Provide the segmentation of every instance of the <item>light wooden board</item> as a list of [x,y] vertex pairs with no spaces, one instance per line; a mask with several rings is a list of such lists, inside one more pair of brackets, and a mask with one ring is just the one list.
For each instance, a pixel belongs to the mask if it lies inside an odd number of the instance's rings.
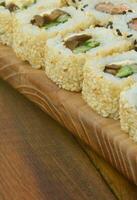
[[27,63],[23,63],[18,59],[10,48],[1,45],[0,50],[0,77],[8,82],[21,93],[28,97],[32,101],[38,105],[46,112],[51,116],[58,121],[64,126],[68,128],[75,136],[80,138],[83,142],[90,146],[95,151],[125,176],[135,183],[137,186],[137,146],[128,136],[128,135],[120,130],[120,125],[119,121],[115,121],[111,119],[106,119],[101,117],[90,109],[86,103],[82,100],[81,94],[77,93],[68,92],[59,88],[46,77],[44,71],[32,69]]

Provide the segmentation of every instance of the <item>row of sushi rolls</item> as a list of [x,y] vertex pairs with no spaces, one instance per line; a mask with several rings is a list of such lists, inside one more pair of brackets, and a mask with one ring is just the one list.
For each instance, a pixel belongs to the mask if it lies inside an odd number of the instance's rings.
[[116,120],[120,119],[121,129],[128,133],[134,141],[137,141],[137,0],[0,0],[0,43],[11,47],[19,58],[30,63],[33,68],[44,70],[49,78],[60,87],[69,91],[78,92],[82,92],[82,96],[86,103],[95,111],[102,116],[112,118]]

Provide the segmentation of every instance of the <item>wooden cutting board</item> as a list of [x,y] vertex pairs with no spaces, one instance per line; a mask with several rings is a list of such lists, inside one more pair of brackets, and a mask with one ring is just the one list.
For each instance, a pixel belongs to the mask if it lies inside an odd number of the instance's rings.
[[92,110],[83,100],[80,93],[74,93],[70,92],[60,89],[51,81],[46,76],[44,71],[32,69],[30,65],[21,61],[21,60],[17,58],[11,48],[4,46],[0,46],[0,77],[8,82],[16,89],[27,97],[36,104],[43,110],[60,123],[71,131],[76,137],[80,139],[94,150],[125,176],[132,181],[137,185],[137,146],[128,136],[128,135],[120,130],[120,125],[119,121],[115,121],[111,119],[107,119],[103,118],[94,112]]

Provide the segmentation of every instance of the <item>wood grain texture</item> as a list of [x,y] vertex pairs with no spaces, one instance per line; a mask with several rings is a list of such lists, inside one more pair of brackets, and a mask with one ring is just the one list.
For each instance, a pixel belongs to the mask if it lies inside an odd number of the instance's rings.
[[119,121],[115,121],[111,119],[106,119],[101,117],[90,109],[82,99],[81,94],[68,92],[60,89],[47,78],[44,72],[45,71],[32,69],[27,63],[24,63],[15,57],[15,55],[10,48],[2,46],[0,49],[0,77],[9,82],[16,89],[38,105],[46,112],[51,116],[58,121],[64,126],[68,128],[75,136],[80,138],[83,142],[87,144],[94,149],[95,153],[96,152],[110,163],[114,167],[125,176],[136,184],[137,184],[137,146],[128,136],[128,135],[120,130],[120,125]]
[[79,142],[79,143],[85,152],[88,156],[89,158],[96,168],[100,173],[108,185],[119,200],[136,200],[137,198],[137,186],[127,180],[125,177],[112,167],[103,159],[99,156],[90,148],[85,145],[80,141]]
[[65,129],[43,112],[40,109],[14,90],[7,84],[0,80],[0,200],[117,200],[98,172],[89,160],[85,153],[82,150],[72,135]]

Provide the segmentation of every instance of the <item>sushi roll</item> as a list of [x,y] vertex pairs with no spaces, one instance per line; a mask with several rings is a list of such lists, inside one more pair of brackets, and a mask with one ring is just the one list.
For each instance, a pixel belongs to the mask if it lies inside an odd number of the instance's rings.
[[127,89],[121,93],[120,98],[120,117],[121,129],[126,132],[133,138],[133,140],[137,142],[137,83],[130,88]]
[[99,59],[95,59],[94,61],[90,59],[87,61],[84,69],[84,73],[83,90],[82,92],[84,100],[86,101],[91,108],[104,117],[109,117],[115,119],[119,119],[119,100],[121,91],[137,82],[137,52],[133,50],[119,54],[114,55]]
[[16,0],[0,0],[0,43],[5,44],[10,46],[12,45],[13,35],[13,23],[12,25],[13,19],[13,13],[15,12],[26,8],[33,4],[35,4],[35,0],[26,0],[22,1]]
[[63,36],[64,35],[70,32],[83,30],[84,29],[90,26],[93,22],[93,18],[90,16],[86,15],[82,12],[81,11],[77,11],[74,7],[62,7],[62,8],[46,10],[39,14],[40,13],[36,12],[35,15],[33,10],[29,12],[22,12],[17,14],[16,17],[16,23],[14,24],[15,28],[14,33],[14,37],[13,48],[16,53],[22,60],[26,60],[35,68],[40,68],[44,66],[44,56],[45,44],[47,40],[48,39],[54,37],[59,34]]
[[22,0],[0,0],[0,43],[10,45],[8,46],[12,46],[13,36],[13,29],[14,25],[13,24],[14,14],[17,12],[19,12],[28,8],[31,7],[41,10],[45,8],[51,8],[64,6],[66,4],[65,0]]
[[88,0],[85,1],[83,0],[81,4],[80,5],[80,9],[84,11],[85,12],[92,13],[96,19],[99,25],[102,26],[106,25],[108,22],[112,20],[114,16],[119,16],[126,15],[128,13],[133,11],[134,9],[136,12],[137,8],[137,4],[131,3],[127,0],[121,0],[123,1],[115,0],[106,0],[108,1],[100,0],[96,0],[92,1]]
[[[115,36],[112,31],[104,28],[91,28],[84,31],[77,33],[70,34],[64,37],[58,36],[52,39],[48,39],[45,50],[45,68],[47,76],[53,81],[60,87],[70,91],[79,91],[82,89],[83,75],[83,67],[88,56],[91,60],[97,56],[105,56],[116,52],[120,52],[125,50],[131,48],[131,43],[124,40]],[[106,38],[107,35],[107,40]]]

